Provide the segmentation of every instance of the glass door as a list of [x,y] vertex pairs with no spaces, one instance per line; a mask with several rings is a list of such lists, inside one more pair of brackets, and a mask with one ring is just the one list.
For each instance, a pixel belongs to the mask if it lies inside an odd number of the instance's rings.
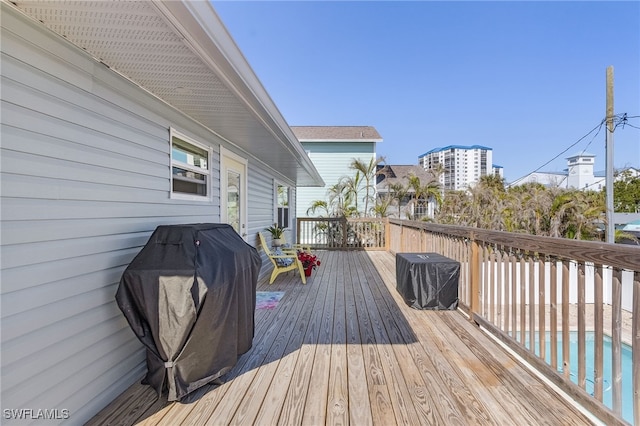
[[221,217],[223,222],[230,224],[241,237],[246,240],[247,234],[247,218],[246,214],[247,208],[247,186],[246,171],[247,165],[245,160],[221,148]]

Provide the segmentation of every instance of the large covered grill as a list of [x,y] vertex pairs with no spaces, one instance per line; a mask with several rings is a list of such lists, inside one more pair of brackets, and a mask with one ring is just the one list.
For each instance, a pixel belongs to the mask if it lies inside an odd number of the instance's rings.
[[255,248],[249,245],[227,224],[194,224],[184,225],[158,226],[145,246],[123,273],[116,296],[117,302],[137,337],[146,347],[148,372],[145,381],[161,395],[166,388],[169,401],[177,400],[228,372],[235,364],[239,356],[251,348],[254,331],[254,316],[257,278],[261,265],[261,259]]

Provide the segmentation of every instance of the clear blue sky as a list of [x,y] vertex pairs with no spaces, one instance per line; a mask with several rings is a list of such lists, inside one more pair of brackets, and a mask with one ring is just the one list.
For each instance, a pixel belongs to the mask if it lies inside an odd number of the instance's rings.
[[[378,145],[378,154],[385,157],[388,164],[416,164],[419,155],[431,149],[453,144],[466,145],[480,144],[493,148],[493,162],[504,167],[506,181],[512,181],[537,169],[554,172],[566,168],[566,157],[584,150],[596,156],[596,170],[605,170],[605,128],[594,138],[595,132],[546,166],[541,167],[600,124],[606,113],[606,68],[613,64],[615,77],[615,113],[640,116],[640,1],[607,2],[492,2],[474,1],[470,2],[286,1],[281,2],[213,1],[214,7],[289,125],[374,125],[385,141]],[[614,133],[615,167],[640,166],[640,117],[628,119],[632,126],[618,127]]]

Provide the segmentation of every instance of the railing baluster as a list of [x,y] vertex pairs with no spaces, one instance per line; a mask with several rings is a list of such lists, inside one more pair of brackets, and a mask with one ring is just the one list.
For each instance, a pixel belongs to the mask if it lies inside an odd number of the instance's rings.
[[562,264],[562,345],[563,371],[564,377],[570,381],[570,324],[569,320],[570,316],[570,298],[569,300],[570,293],[569,289],[570,283],[570,274],[569,261],[563,259]]
[[496,246],[494,248],[495,271],[496,285],[495,310],[495,316],[492,321],[500,328],[502,324],[502,260],[502,252],[500,247]]
[[[491,322],[494,324],[500,324],[500,306],[501,302],[500,297],[502,293],[500,286],[501,279],[500,274],[500,253],[497,247],[494,246],[489,263],[491,266],[491,274],[493,277],[494,286],[489,287],[493,289],[491,297]],[[497,316],[497,322],[495,321]]]
[[585,267],[584,262],[579,262],[577,270],[578,276],[578,309],[577,313],[578,323],[578,385],[584,389],[586,388],[586,338],[585,301]]
[[545,324],[546,314],[546,276],[545,272],[546,266],[545,258],[540,254],[538,261],[538,283],[539,287],[538,294],[538,327],[539,349],[540,356],[542,359],[546,359],[546,328]]
[[594,355],[594,397],[600,401],[603,399],[603,367],[604,347],[603,310],[603,266],[600,264],[595,265],[594,278],[594,326],[595,330]]
[[526,253],[522,252],[520,259],[520,278],[519,282],[520,288],[520,298],[521,296],[520,305],[520,343],[524,346],[526,339],[526,311],[527,313],[526,304],[527,293],[526,282],[526,265],[527,261],[526,257]]
[[517,297],[518,282],[517,277],[517,270],[516,253],[511,253],[511,273],[512,295],[512,302],[511,306],[512,312],[512,338],[517,341],[517,321],[518,317],[517,312],[518,308]]
[[483,280],[482,288],[483,310],[483,317],[488,319],[490,314],[491,296],[489,286],[489,257],[487,245],[483,243],[483,248],[481,257],[482,273],[482,282]]
[[557,259],[553,258],[550,258],[550,333],[551,355],[551,365],[555,371],[558,367],[557,360]]
[[529,348],[531,352],[535,354],[536,350],[535,341],[535,306],[536,298],[535,285],[536,283],[535,278],[534,257],[532,253],[528,258],[528,273],[529,277],[528,284],[528,296],[529,294],[528,308],[529,322],[528,320],[529,328]]
[[633,280],[632,329],[632,369],[633,381],[632,379],[633,408],[634,424],[640,425],[640,329],[638,317],[640,313],[640,272],[635,270]]
[[504,332],[509,335],[510,317],[510,308],[511,304],[510,295],[510,290],[511,282],[510,275],[509,260],[508,253],[506,252],[504,247],[502,247],[502,254],[504,262],[504,299]]
[[472,240],[471,245],[470,268],[470,307],[471,313],[479,314],[480,312],[480,248],[478,243],[474,240]]
[[463,269],[463,287],[461,290],[464,295],[466,304],[469,305],[470,301],[469,294],[469,250],[469,243],[466,239],[461,246],[460,251],[461,249],[461,256],[465,258]]
[[619,417],[622,412],[622,366],[621,359],[622,337],[622,330],[621,326],[622,320],[622,271],[618,268],[614,268],[612,275],[612,368],[612,409]]

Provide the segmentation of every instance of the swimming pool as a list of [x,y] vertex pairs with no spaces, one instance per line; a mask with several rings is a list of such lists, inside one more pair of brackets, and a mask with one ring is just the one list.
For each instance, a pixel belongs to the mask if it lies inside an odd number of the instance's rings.
[[[629,345],[623,344],[621,349],[622,379],[622,416],[628,422],[633,424],[633,416],[632,407],[633,403],[632,380],[632,351]],[[612,344],[610,336],[604,336],[603,345],[603,402],[607,407],[612,408]],[[594,395],[594,370],[595,332],[586,332],[585,340],[586,344],[585,350],[586,356],[586,391]],[[575,384],[578,380],[578,334],[574,331],[570,331],[570,377]],[[557,348],[558,371],[563,372],[562,361],[562,337],[559,332]],[[551,362],[551,356],[550,333],[547,331],[545,345],[546,349],[545,360],[549,365]],[[536,355],[539,355],[538,334],[536,334]],[[529,347],[528,336],[525,347]]]

